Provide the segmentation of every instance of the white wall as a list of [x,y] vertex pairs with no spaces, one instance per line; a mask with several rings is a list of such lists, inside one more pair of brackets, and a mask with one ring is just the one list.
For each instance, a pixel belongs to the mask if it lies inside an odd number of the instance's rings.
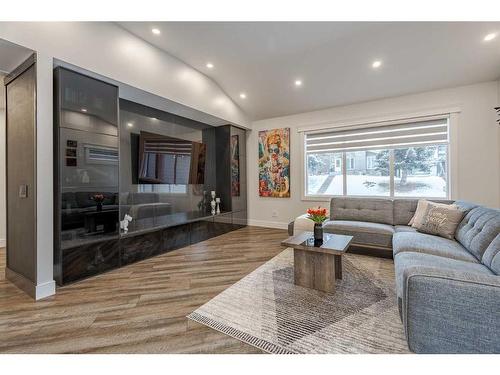
[[185,63],[140,39],[114,23],[101,22],[0,22],[0,37],[36,51],[154,94],[225,120],[229,123],[247,127],[250,123],[246,115],[224,92],[214,81]]
[[5,152],[6,148],[5,127],[5,102],[4,93],[3,78],[0,74],[0,247],[5,247],[6,231],[6,203],[5,199],[6,193],[6,184],[5,177],[6,173],[5,166]]
[[[425,111],[445,107],[459,107],[462,111],[457,115],[458,119],[452,140],[457,144],[450,145],[455,151],[451,168],[456,173],[452,177],[452,198],[469,200],[493,207],[500,206],[500,127],[495,123],[496,116],[493,108],[498,104],[500,92],[499,82],[490,82],[373,101],[295,115],[258,121],[253,123],[247,142],[249,191],[248,199],[250,224],[285,228],[287,223],[310,207],[316,205],[328,206],[328,202],[301,201],[301,153],[300,136],[296,128],[312,125],[328,123],[333,124],[343,122]],[[291,198],[262,198],[258,196],[258,170],[257,163],[258,157],[257,134],[259,130],[271,129],[290,126],[291,130],[290,152],[291,156]],[[273,211],[277,213],[276,217],[271,216]]]
[[52,136],[53,132],[52,97],[53,64],[55,59],[69,63],[200,111],[237,125],[249,127],[250,123],[247,117],[235,103],[228,97],[216,83],[206,76],[172,56],[136,37],[115,24],[103,22],[89,23],[58,23],[0,22],[0,38],[37,51],[37,274],[36,299],[56,293],[53,278],[53,171],[52,165],[53,153]]

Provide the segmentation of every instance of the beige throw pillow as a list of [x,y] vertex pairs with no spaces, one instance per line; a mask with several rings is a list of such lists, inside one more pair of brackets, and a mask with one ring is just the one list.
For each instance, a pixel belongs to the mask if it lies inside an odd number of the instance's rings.
[[421,222],[426,211],[427,207],[428,201],[424,199],[420,199],[417,204],[417,207],[413,217],[411,219],[408,225],[416,228],[415,223],[416,222]]
[[412,226],[416,228],[420,232],[436,235],[449,239],[453,239],[457,227],[464,216],[464,212],[457,206],[453,204],[449,205],[426,201],[427,203],[423,205],[423,214],[415,215],[415,219]]

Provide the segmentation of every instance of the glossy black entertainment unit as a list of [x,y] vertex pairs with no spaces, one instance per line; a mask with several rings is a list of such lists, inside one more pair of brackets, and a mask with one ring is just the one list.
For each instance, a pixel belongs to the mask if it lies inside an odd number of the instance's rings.
[[[244,227],[247,221],[246,178],[246,146],[245,131],[230,125],[214,127],[197,121],[121,99],[118,87],[61,67],[54,70],[54,176],[54,226],[55,230],[54,273],[56,282],[61,285],[73,282],[150,257],[181,248]],[[150,179],[161,183],[143,184],[136,175],[150,173],[141,168],[153,157],[152,173],[163,173]],[[221,200],[221,214],[211,215],[210,194],[213,190]],[[120,221],[128,216],[132,217],[126,231],[120,228]],[[140,134],[146,134],[151,143],[145,146],[138,143]],[[203,155],[190,150],[203,144]],[[148,155],[147,147],[154,148]],[[163,184],[171,179],[175,183]]]
[[229,212],[214,216],[210,215],[203,218],[198,218],[190,222],[173,226],[159,227],[120,235],[119,239],[102,240],[64,250],[62,269],[63,271],[60,285],[66,284],[138,261],[154,256],[191,245],[241,228],[246,225],[233,222],[233,215],[239,215]]

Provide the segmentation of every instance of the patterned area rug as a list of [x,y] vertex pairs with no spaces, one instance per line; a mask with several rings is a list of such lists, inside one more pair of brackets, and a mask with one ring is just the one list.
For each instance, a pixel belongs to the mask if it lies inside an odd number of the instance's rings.
[[336,292],[329,294],[295,285],[293,273],[293,251],[290,247],[221,293],[189,315],[189,318],[270,353],[409,353],[398,312],[394,281],[394,268],[392,260],[352,254],[348,254],[343,257],[343,279],[337,281]]

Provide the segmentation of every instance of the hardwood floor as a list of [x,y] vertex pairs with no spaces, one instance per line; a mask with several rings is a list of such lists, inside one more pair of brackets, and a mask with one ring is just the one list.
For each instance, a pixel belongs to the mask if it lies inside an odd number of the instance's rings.
[[0,353],[213,353],[259,353],[258,349],[192,321],[188,320],[185,316],[283,250],[279,242],[287,237],[287,231],[256,227],[247,227],[179,250],[133,264],[68,286],[58,288],[57,295],[35,302],[4,279],[5,249],[0,249]]

